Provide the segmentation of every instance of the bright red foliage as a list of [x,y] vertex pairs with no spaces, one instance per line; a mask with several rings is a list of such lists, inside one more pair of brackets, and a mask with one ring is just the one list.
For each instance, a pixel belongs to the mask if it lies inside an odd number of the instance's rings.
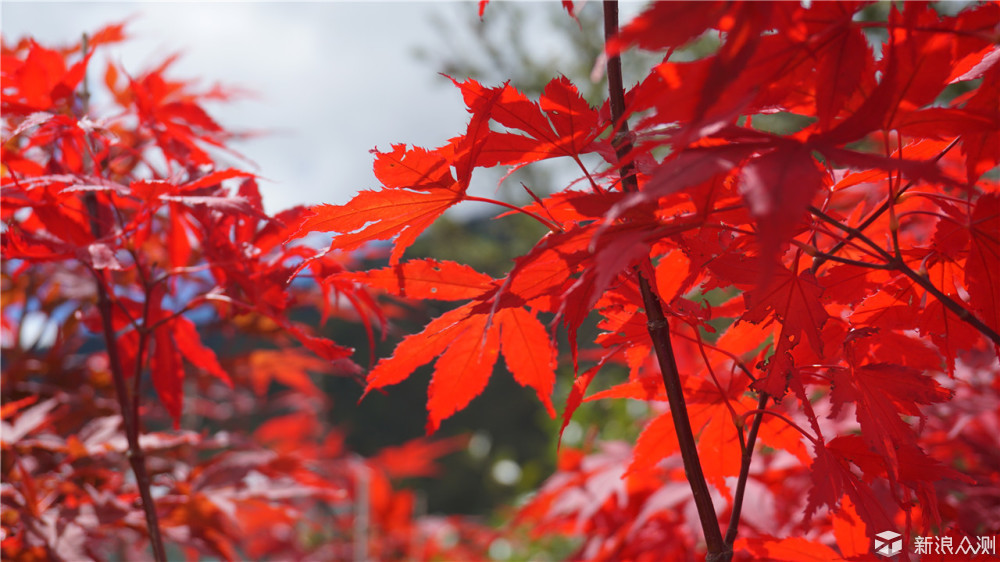
[[[213,153],[232,137],[200,108],[205,97],[163,77],[167,65],[133,78],[110,66],[104,79],[125,119],[91,120],[81,89],[87,66],[79,46],[58,52],[29,42],[3,48],[3,218],[5,367],[4,386],[4,554],[83,556],[112,543],[125,557],[134,553],[136,488],[115,471],[131,448],[118,435],[123,418],[104,396],[127,376],[138,390],[147,368],[167,417],[176,427],[189,410],[222,423],[232,417],[215,399],[246,389],[259,396],[277,382],[313,409],[274,417],[235,444],[218,434],[147,432],[141,449],[156,456],[155,481],[167,490],[156,500],[168,539],[194,555],[338,559],[366,550],[373,557],[479,557],[490,532],[460,525],[463,540],[445,545],[411,519],[413,495],[392,492],[388,478],[431,471],[414,456],[440,454],[453,445],[418,442],[363,462],[347,458],[340,435],[317,422],[323,399],[309,380],[308,371],[357,375],[351,352],[288,319],[295,306],[311,299],[290,279],[307,267],[325,296],[341,293],[367,328],[383,319],[370,292],[456,303],[367,372],[367,392],[396,384],[433,361],[427,428],[431,432],[484,391],[500,357],[517,382],[532,389],[553,417],[560,338],[566,337],[573,376],[562,421],[588,400],[647,400],[654,410],[634,446],[616,441],[561,451],[558,470],[516,517],[538,539],[559,535],[583,539],[577,556],[598,560],[871,558],[876,532],[900,531],[912,555],[913,536],[981,537],[999,535],[1000,315],[1000,107],[1000,6],[989,2],[946,17],[924,2],[894,3],[883,21],[863,19],[864,2],[655,3],[607,41],[609,64],[635,47],[661,53],[663,60],[620,98],[614,80],[604,107],[590,107],[567,77],[554,78],[536,103],[511,86],[454,81],[471,115],[466,131],[435,150],[398,144],[374,157],[378,191],[363,191],[348,203],[264,215],[253,174],[214,167]],[[405,259],[405,251],[444,211],[465,200],[476,168],[525,166],[560,156],[578,165],[583,180],[518,208],[550,231],[499,280],[454,262]],[[301,516],[356,493],[369,495],[380,541],[303,546],[295,534],[323,533]],[[201,313],[277,344],[244,357],[220,357],[206,347],[189,313]],[[41,351],[20,340],[25,316],[38,311],[61,326],[52,346]],[[388,267],[357,273],[344,252],[394,239]],[[334,232],[330,252],[319,255],[293,241],[316,231]],[[701,58],[678,56],[697,38],[716,39],[719,47]],[[107,351],[82,351],[76,333],[105,334]],[[587,395],[599,372],[626,372],[627,377]],[[605,332],[590,343],[576,337],[588,316]],[[136,401],[120,400],[128,436],[129,410],[149,418]],[[228,450],[196,464],[194,453],[221,448]],[[45,372],[61,373],[52,388],[38,383]],[[723,544],[711,535],[733,518]],[[332,517],[336,530],[351,524],[342,513]],[[115,41],[120,27],[94,36]],[[339,312],[323,299],[323,317]],[[698,442],[687,446],[685,424]]]
[[[266,215],[253,173],[215,165],[232,137],[201,106],[224,92],[195,92],[189,83],[167,79],[169,63],[133,76],[111,63],[103,74],[113,105],[92,111],[87,82],[94,47],[123,39],[122,25],[100,30],[85,44],[56,51],[27,40],[2,47],[3,168],[0,192],[3,260],[2,557],[13,560],[146,559],[160,529],[172,556],[242,559],[324,559],[426,557],[464,558],[484,550],[493,533],[467,521],[415,517],[415,494],[394,489],[396,479],[433,474],[436,459],[462,443],[418,441],[367,460],[343,448],[344,434],[321,422],[331,405],[310,374],[359,376],[352,352],[291,319],[297,307],[318,305],[324,314],[359,318],[368,330],[386,319],[365,287],[338,277],[353,263],[342,254],[317,257],[311,248],[284,244],[307,220],[303,207]],[[290,280],[303,267],[319,280],[319,288]],[[226,342],[224,355],[207,346],[208,338]],[[336,296],[352,304],[354,310],[338,308]]]
[[[721,518],[748,497],[770,506],[769,519],[744,513],[736,555],[787,560],[868,554],[876,532],[896,529],[910,536],[944,530],[970,537],[999,534],[995,503],[968,505],[961,496],[1000,492],[993,447],[966,446],[997,422],[1000,278],[1000,198],[997,184],[1000,59],[996,43],[1000,6],[971,6],[952,18],[939,15],[927,2],[892,5],[886,21],[864,21],[861,2],[655,3],[608,41],[609,57],[636,47],[664,53],[664,60],[624,95],[631,133],[614,133],[611,107],[589,108],[566,77],[554,78],[537,103],[510,87],[455,81],[472,116],[467,131],[439,149],[395,147],[375,161],[384,190],[362,193],[346,205],[317,207],[298,234],[315,229],[337,232],[332,247],[342,249],[398,235],[390,269],[350,275],[357,281],[411,298],[468,301],[407,338],[368,374],[368,390],[394,385],[437,357],[429,398],[429,431],[482,392],[500,352],[517,382],[533,387],[547,406],[556,380],[552,360],[559,322],[567,328],[573,368],[578,373],[563,420],[568,420],[600,366],[618,362],[629,366],[629,380],[589,398],[666,399],[656,361],[649,361],[660,328],[648,321],[647,278],[664,310],[703,470]],[[587,536],[581,557],[607,559],[670,559],[691,557],[703,547],[688,525],[694,518],[671,415],[653,416],[633,450],[618,444],[565,466],[519,516],[537,532]],[[457,264],[403,260],[403,251],[443,210],[463,200],[474,167],[523,166],[552,157],[569,157],[579,165],[587,189],[558,191],[522,208],[551,231],[501,279],[491,279]],[[597,365],[580,374],[577,329],[594,310],[602,318]],[[718,37],[717,51],[696,61],[671,57],[696,37]],[[753,463],[741,477],[741,462],[751,426]],[[591,153],[604,159],[606,165],[588,169],[580,158]],[[869,29],[887,34],[880,46],[868,40]],[[775,114],[789,125],[772,128]],[[539,316],[553,319],[547,332]]]

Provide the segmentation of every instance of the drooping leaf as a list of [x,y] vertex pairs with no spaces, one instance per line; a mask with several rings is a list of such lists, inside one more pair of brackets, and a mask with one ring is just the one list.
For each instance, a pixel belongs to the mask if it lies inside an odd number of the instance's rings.
[[556,352],[544,327],[533,314],[522,308],[512,308],[499,311],[492,321],[499,323],[501,350],[508,368],[518,383],[535,389],[538,399],[545,407],[550,416],[555,417],[555,412],[551,402],[551,396],[556,379],[555,366]]
[[169,332],[161,329],[153,333],[154,348],[150,363],[153,385],[161,402],[166,409],[173,421],[174,429],[179,429],[182,411],[184,370],[181,356]]
[[918,405],[925,405],[946,400],[952,396],[950,392],[939,385],[931,378],[913,369],[887,364],[875,364],[849,369],[834,370],[833,390],[831,396],[835,412],[848,402],[855,403],[857,420],[861,426],[864,439],[869,446],[880,452],[885,459],[893,478],[898,478],[900,468],[896,450],[902,447],[914,445],[916,438],[914,431],[901,419],[901,415],[923,417]]
[[375,367],[368,373],[365,393],[401,382],[410,376],[414,370],[428,363],[443,352],[462,332],[461,321],[469,315],[471,305],[465,305],[446,313],[431,321],[421,333],[407,336],[397,345],[393,356],[381,359]]
[[808,501],[805,511],[805,517],[808,522],[817,509],[822,506],[836,509],[842,497],[847,494],[857,512],[868,525],[868,532],[873,536],[877,529],[892,529],[892,522],[871,486],[863,481],[852,472],[847,461],[831,447],[832,444],[814,443],[815,457],[810,467],[810,475],[812,486],[808,494]]
[[551,394],[555,381],[554,350],[544,329],[533,314],[518,308],[504,308],[495,313],[475,312],[475,301],[444,314],[427,325],[423,332],[406,337],[397,347],[392,357],[381,360],[369,374],[366,392],[400,382],[408,377],[414,370],[438,357],[428,395],[428,433],[436,431],[442,421],[464,407],[485,388],[501,350],[510,371],[520,385],[532,387],[551,415],[555,415],[551,402]]
[[970,303],[980,319],[996,332],[1000,333],[1000,196],[996,193],[982,195],[973,209],[969,227],[971,243],[965,274],[965,282],[968,289]]
[[170,331],[177,348],[189,362],[221,380],[228,386],[232,388],[233,384],[226,371],[222,368],[214,351],[204,346],[193,322],[182,315],[170,321]]
[[824,175],[808,150],[802,146],[782,147],[752,159],[742,168],[740,190],[746,199],[751,212],[757,220],[758,233],[764,259],[768,261],[797,230],[805,214],[805,210],[823,184]]
[[665,412],[648,422],[639,436],[633,454],[633,459],[628,469],[629,473],[638,471],[647,470],[663,459],[679,451],[677,434],[671,412]]
[[428,414],[427,429],[428,433],[436,431],[440,426],[441,422],[463,408],[475,397],[482,393],[485,388],[499,354],[499,330],[487,328],[488,317],[484,315],[474,315],[462,321],[454,334],[454,338],[435,363],[435,371],[428,389]]

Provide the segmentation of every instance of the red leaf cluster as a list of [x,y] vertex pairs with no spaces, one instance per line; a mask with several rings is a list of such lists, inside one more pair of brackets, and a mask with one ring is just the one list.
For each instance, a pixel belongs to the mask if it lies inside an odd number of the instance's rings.
[[[591,397],[665,401],[642,284],[651,279],[665,312],[706,480],[715,488],[720,519],[747,496],[773,505],[771,520],[745,514],[738,547],[745,554],[790,560],[811,549],[815,556],[853,556],[868,550],[857,545],[888,528],[912,535],[949,527],[971,536],[999,533],[995,518],[973,523],[960,499],[970,486],[988,495],[997,491],[997,472],[987,448],[954,444],[984,437],[979,428],[957,426],[950,441],[940,431],[961,419],[988,426],[996,422],[1000,249],[1000,201],[997,184],[1000,65],[995,38],[1000,12],[996,4],[970,6],[955,16],[942,16],[928,3],[893,4],[884,20],[861,18],[866,2],[655,3],[608,41],[606,56],[626,56],[633,46],[662,53],[664,59],[624,95],[630,132],[609,120],[610,108],[590,108],[565,77],[554,78],[536,103],[511,87],[456,81],[471,115],[467,131],[436,150],[399,145],[375,158],[382,190],[363,193],[345,205],[317,207],[297,235],[316,229],[335,232],[332,249],[352,249],[369,240],[396,238],[390,267],[349,277],[401,297],[465,302],[405,339],[368,374],[368,391],[400,382],[436,358],[428,402],[430,431],[482,392],[500,354],[517,382],[534,388],[547,408],[556,382],[553,362],[561,325],[566,327],[575,378],[563,418],[566,425],[598,371],[621,362],[629,379]],[[580,556],[599,559],[684,558],[697,551],[697,539],[684,531],[684,473],[676,469],[677,440],[669,414],[652,417],[633,449],[592,455],[562,469],[520,515],[540,532],[585,535]],[[519,167],[557,156],[575,161],[587,188],[558,191],[519,208],[551,230],[500,279],[492,279],[458,264],[404,259],[404,250],[444,210],[466,199],[469,177],[477,167]],[[605,333],[591,347],[576,338],[583,319],[596,315]],[[678,56],[693,39],[715,37],[719,46],[705,57]],[[960,402],[962,393],[984,396],[983,402]],[[752,454],[752,469],[741,475],[741,460]],[[603,159],[602,166],[585,166],[584,155]],[[869,37],[875,30],[887,37],[880,45]],[[749,426],[759,441],[748,449]]]
[[[398,479],[434,474],[436,459],[462,445],[460,441],[417,441],[366,460],[344,448],[344,434],[324,423],[330,400],[315,382],[316,374],[359,376],[352,352],[291,317],[298,308],[317,307],[325,319],[335,315],[362,322],[370,338],[387,320],[368,289],[344,276],[353,261],[341,254],[318,255],[310,247],[284,244],[307,220],[308,210],[295,207],[272,216],[264,210],[254,173],[216,165],[233,136],[211,118],[202,105],[226,93],[195,91],[191,83],[168,78],[169,62],[134,76],[111,62],[104,73],[110,107],[93,107],[85,85],[95,47],[123,39],[122,25],[113,25],[66,49],[50,49],[30,40],[2,47],[2,180],[0,202],[3,300],[2,457],[2,557],[13,560],[148,559],[161,534],[172,555],[230,560],[392,558],[413,555],[454,558],[482,551],[494,534],[466,520],[415,517],[416,495],[397,488]],[[314,274],[312,284],[291,280],[302,269]]]

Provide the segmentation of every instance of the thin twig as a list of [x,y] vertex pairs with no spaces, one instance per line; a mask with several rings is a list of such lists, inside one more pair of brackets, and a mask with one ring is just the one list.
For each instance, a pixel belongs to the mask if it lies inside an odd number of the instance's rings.
[[746,444],[741,461],[741,467],[734,495],[733,506],[727,531],[724,539],[727,547],[731,550],[737,536],[743,501],[745,494],[745,489],[749,474],[755,442],[763,417],[763,413],[769,398],[767,393],[761,392],[758,399],[757,412],[747,437]]
[[[859,224],[856,230],[862,232],[873,223],[885,212],[889,209],[890,201],[886,199],[875,211]],[[957,137],[930,161],[937,162],[947,154],[959,141],[961,137]],[[847,238],[839,242],[826,253],[829,254],[837,254],[854,236],[849,234]],[[916,180],[912,180],[896,192],[895,197],[897,199],[905,193],[916,184]],[[820,257],[811,264],[811,270],[814,274],[818,269],[827,259]]]
[[943,306],[991,340],[995,345],[1000,346],[1000,335],[994,330],[979,319],[966,308],[936,287],[928,278],[918,273],[908,266],[902,258],[891,254],[882,248],[857,229],[846,225],[827,215],[814,206],[810,206],[809,211],[818,218],[845,231],[851,236],[874,248],[886,260],[885,269],[897,271],[908,277],[938,300]]

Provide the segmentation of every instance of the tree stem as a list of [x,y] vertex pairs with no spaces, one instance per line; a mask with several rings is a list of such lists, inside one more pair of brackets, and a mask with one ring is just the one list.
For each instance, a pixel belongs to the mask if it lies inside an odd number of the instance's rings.
[[[151,495],[151,485],[145,462],[145,457],[139,441],[138,412],[137,404],[140,398],[138,392],[130,396],[127,386],[112,320],[113,316],[113,305],[107,289],[108,275],[102,270],[92,269],[96,282],[98,310],[101,316],[102,328],[111,371],[128,445],[127,456],[136,480],[136,485],[139,491],[146,520],[152,549],[157,562],[167,562],[165,551],[154,502]],[[99,204],[95,193],[89,192],[84,195],[84,201],[88,211],[91,231],[96,240],[103,238],[103,229],[100,223]],[[81,96],[83,116],[89,114],[89,90],[85,74]],[[83,55],[86,56],[88,48],[88,38],[84,34],[82,42]],[[99,173],[96,162],[89,161],[84,165],[93,166],[92,173]],[[141,353],[136,359],[138,364],[142,363]],[[137,383],[136,392],[140,388]]]
[[[709,489],[703,473],[683,393],[683,389],[671,344],[669,326],[660,301],[642,271],[635,268],[648,322],[648,329],[663,379],[678,440],[686,475],[690,485],[707,545],[707,561],[731,561],[732,551],[724,541]],[[625,161],[632,149],[632,144],[628,137],[628,123],[624,117],[625,109],[623,82],[620,56],[616,55],[607,58],[607,68],[609,99],[614,127],[613,142],[621,166],[620,173],[623,191],[637,191],[638,187],[633,163]],[[616,0],[604,0],[604,24],[606,41],[618,33],[618,5]]]

